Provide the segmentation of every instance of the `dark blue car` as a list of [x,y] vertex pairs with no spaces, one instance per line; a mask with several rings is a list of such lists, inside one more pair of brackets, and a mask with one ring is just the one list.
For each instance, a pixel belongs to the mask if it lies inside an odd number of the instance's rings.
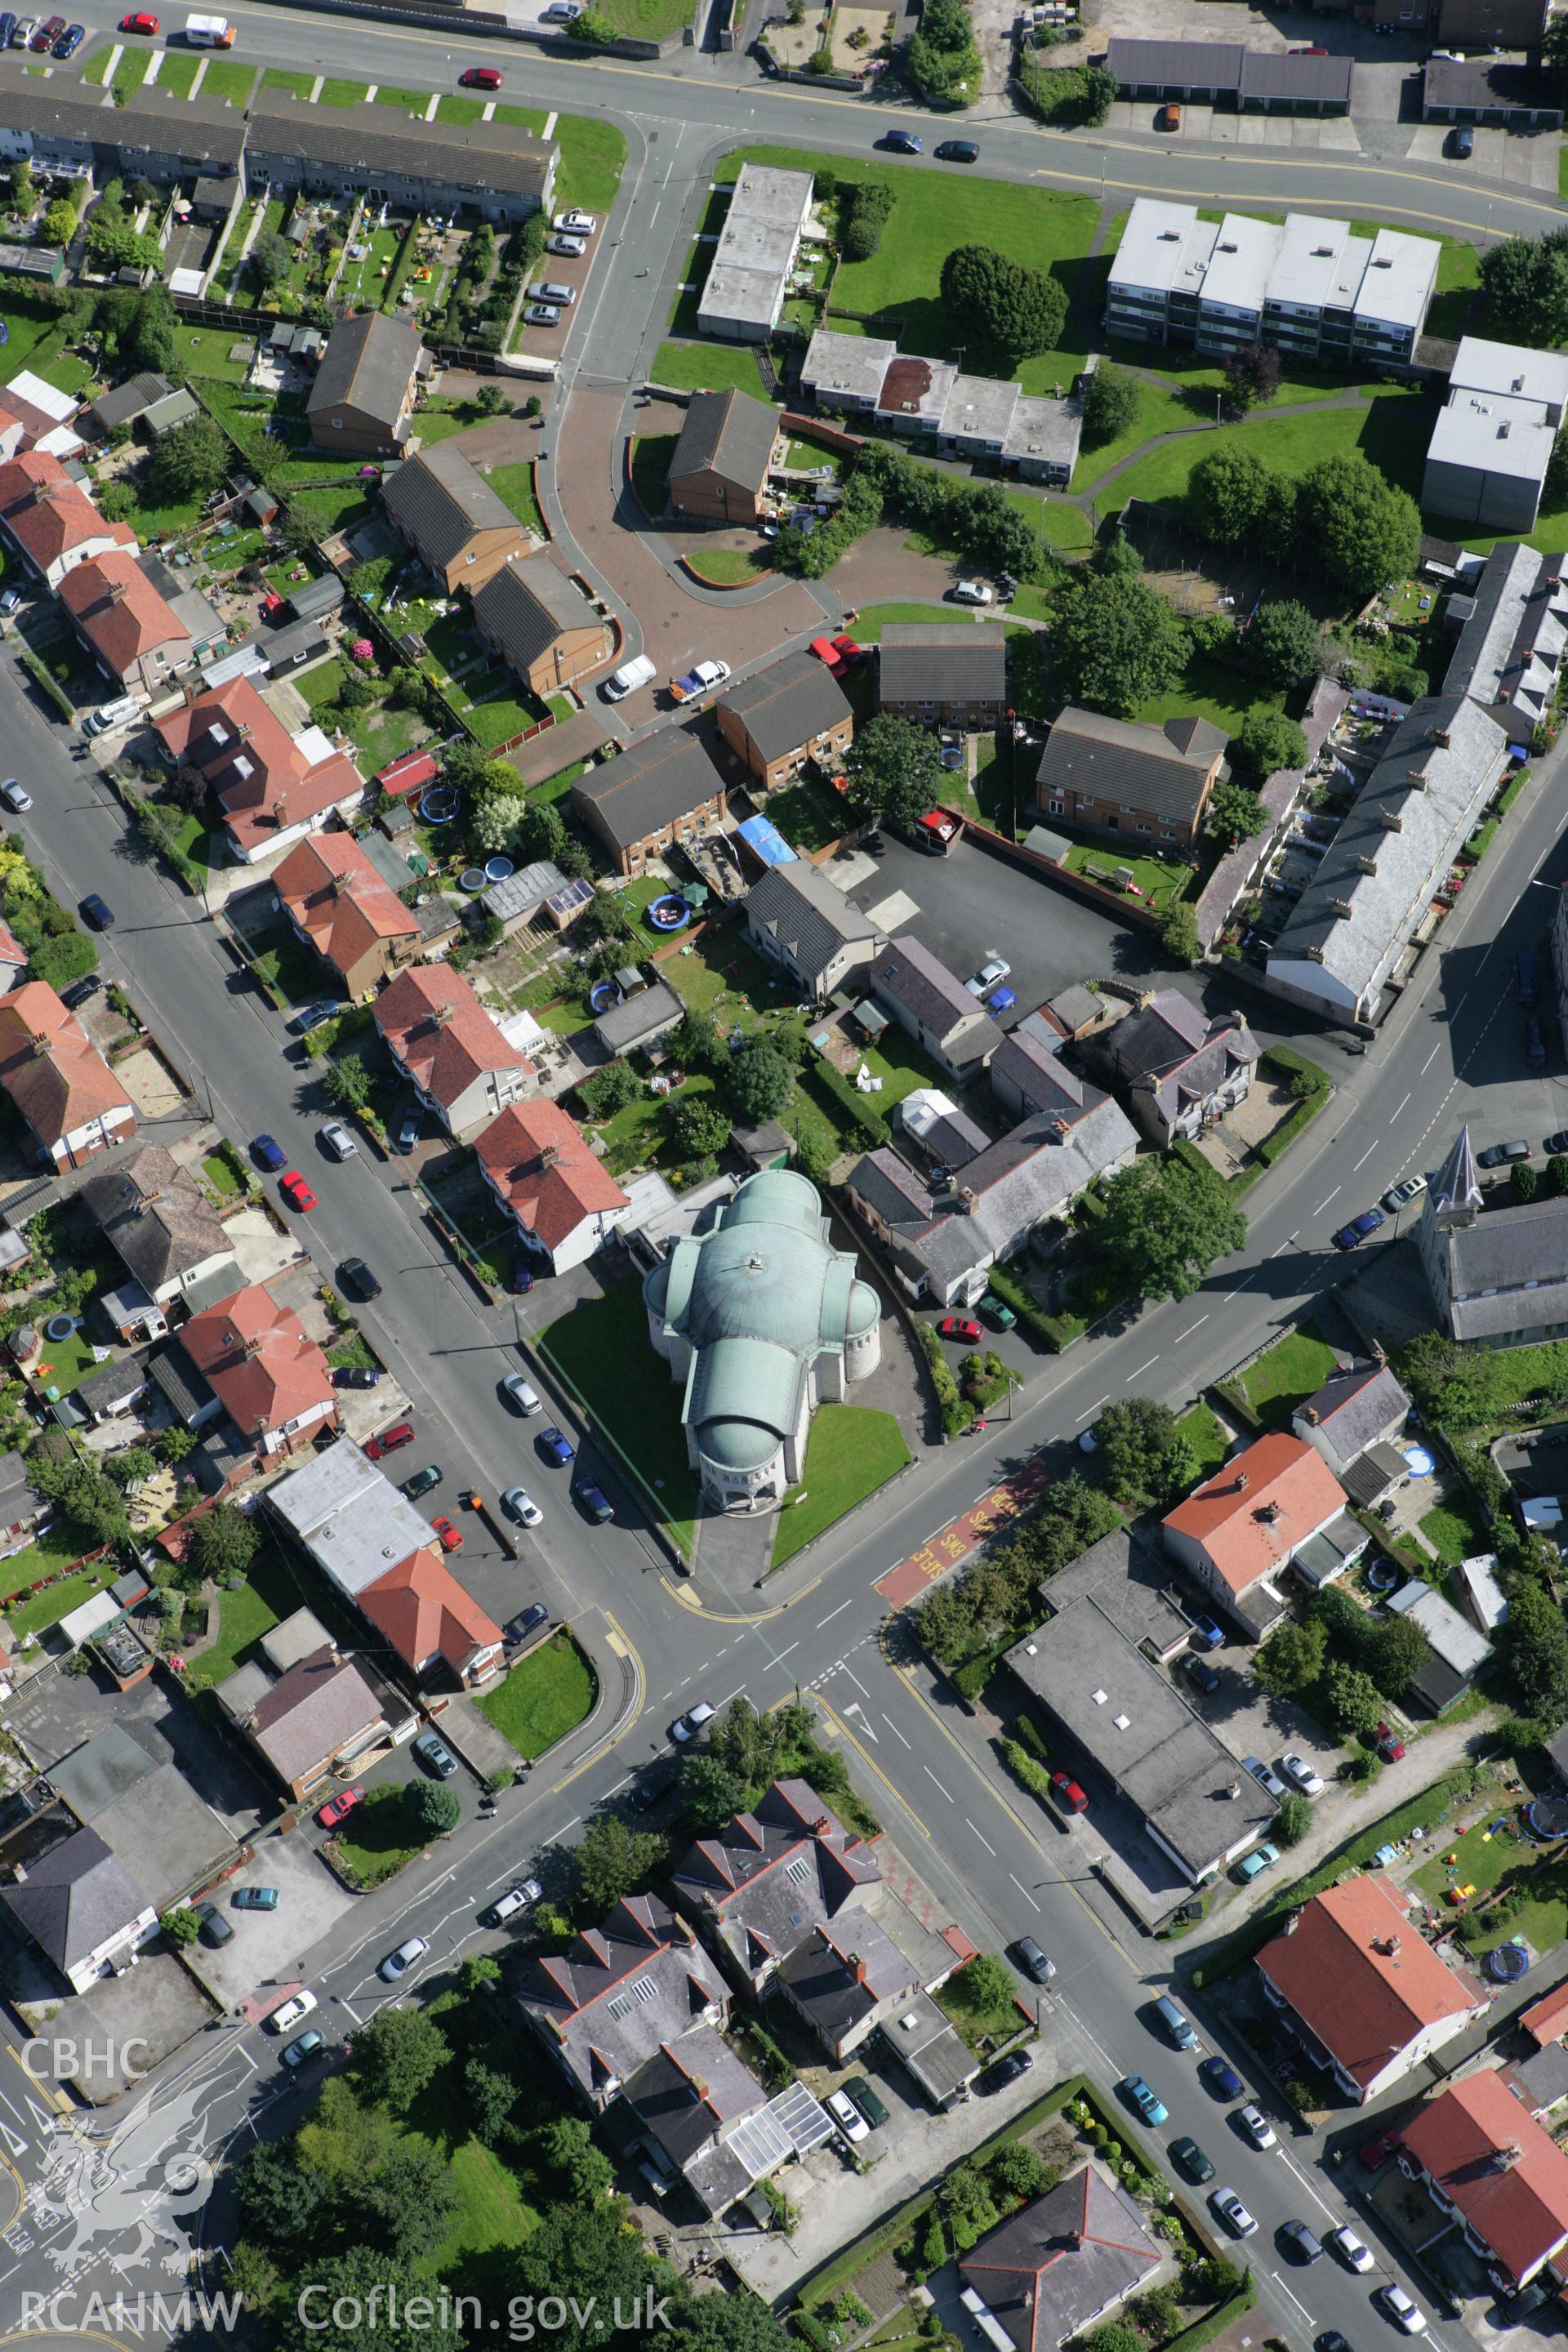
[[1191,1641],[1195,1649],[1205,1652],[1211,1652],[1224,1644],[1226,1637],[1222,1628],[1210,1617],[1200,1615],[1192,1622]]
[[614,1520],[614,1508],[600,1487],[590,1480],[579,1478],[574,1481],[573,1494],[581,1509],[595,1523],[603,1524]]
[[540,1433],[539,1444],[548,1459],[556,1466],[566,1466],[575,1458],[574,1447],[562,1431],[554,1426],[548,1426]]
[[1343,1252],[1352,1250],[1386,1223],[1385,1213],[1380,1209],[1374,1208],[1362,1214],[1334,1234],[1333,1245]]
[[281,1148],[270,1135],[263,1133],[254,1139],[251,1147],[253,1156],[263,1170],[272,1173],[281,1170],[287,1165],[287,1158]]
[[1205,2058],[1200,2063],[1197,2071],[1208,2089],[1218,2098],[1228,2101],[1241,2097],[1244,2087],[1241,2079],[1223,2058],[1216,2055]]
[[879,143],[889,152],[909,154],[921,154],[923,147],[922,140],[915,134],[900,130],[889,131]]
[[99,893],[91,893],[82,898],[79,905],[79,912],[83,921],[92,929],[101,931],[112,928],[115,919],[112,911],[104,898]]

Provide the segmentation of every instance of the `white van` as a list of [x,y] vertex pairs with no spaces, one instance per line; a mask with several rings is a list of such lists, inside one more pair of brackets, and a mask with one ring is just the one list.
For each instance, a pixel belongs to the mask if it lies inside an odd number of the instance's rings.
[[644,653],[616,670],[605,684],[605,692],[608,699],[618,700],[652,681],[658,675],[656,663]]
[[125,726],[139,715],[141,705],[133,696],[125,696],[100,706],[90,714],[85,723],[87,732],[97,735]]

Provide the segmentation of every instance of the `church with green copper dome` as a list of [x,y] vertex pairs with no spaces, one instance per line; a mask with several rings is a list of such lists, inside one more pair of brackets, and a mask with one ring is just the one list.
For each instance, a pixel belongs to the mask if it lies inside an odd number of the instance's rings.
[[754,1513],[775,1509],[802,1475],[812,1411],[821,1402],[843,1402],[847,1386],[870,1375],[879,1364],[879,1302],[873,1287],[857,1276],[855,1255],[833,1248],[818,1192],[806,1177],[775,1168],[751,1176],[704,1232],[681,1239],[642,1286],[651,1344],[684,1387],[682,1412],[689,1461],[709,1503],[717,1509]]

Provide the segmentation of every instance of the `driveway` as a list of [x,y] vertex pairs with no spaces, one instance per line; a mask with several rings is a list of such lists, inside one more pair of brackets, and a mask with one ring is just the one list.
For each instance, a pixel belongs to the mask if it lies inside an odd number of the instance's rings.
[[[312,1950],[356,1901],[322,1863],[311,1843],[302,1837],[276,1837],[261,1841],[251,1864],[215,1891],[211,1898],[235,1932],[232,1942],[215,1949],[199,1941],[187,1948],[186,1960],[222,2008],[230,2009],[273,1979],[292,1980],[299,1973],[299,1957]],[[280,1898],[276,1911],[236,1910],[231,1898],[240,1886],[275,1886]]]

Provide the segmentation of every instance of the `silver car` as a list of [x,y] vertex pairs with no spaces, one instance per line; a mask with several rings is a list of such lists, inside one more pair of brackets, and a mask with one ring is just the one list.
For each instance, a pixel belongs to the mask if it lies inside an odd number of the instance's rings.
[[1322,1795],[1325,1784],[1320,1773],[1299,1753],[1288,1752],[1279,1759],[1279,1771],[1298,1790],[1310,1799]]
[[549,304],[531,302],[525,307],[523,315],[526,323],[544,328],[554,328],[560,324],[561,311]]
[[530,285],[525,291],[528,301],[552,305],[563,308],[570,307],[576,299],[576,289],[562,282],[541,280]]
[[344,1161],[357,1155],[357,1141],[349,1130],[341,1122],[333,1121],[325,1125],[320,1131],[319,1139],[338,1161]]
[[1213,2208],[1235,2236],[1241,2239],[1257,2231],[1258,2222],[1236,2192],[1227,2187],[1212,2191],[1210,2201]]
[[430,1949],[428,1940],[420,1937],[411,1937],[385,1957],[378,1966],[378,1973],[384,1981],[395,1981]]
[[501,1497],[502,1507],[512,1519],[522,1526],[531,1528],[542,1524],[543,1514],[524,1487],[518,1486],[505,1490]]
[[559,234],[550,237],[547,241],[547,251],[552,255],[563,257],[581,257],[587,249],[586,239],[580,236]]

